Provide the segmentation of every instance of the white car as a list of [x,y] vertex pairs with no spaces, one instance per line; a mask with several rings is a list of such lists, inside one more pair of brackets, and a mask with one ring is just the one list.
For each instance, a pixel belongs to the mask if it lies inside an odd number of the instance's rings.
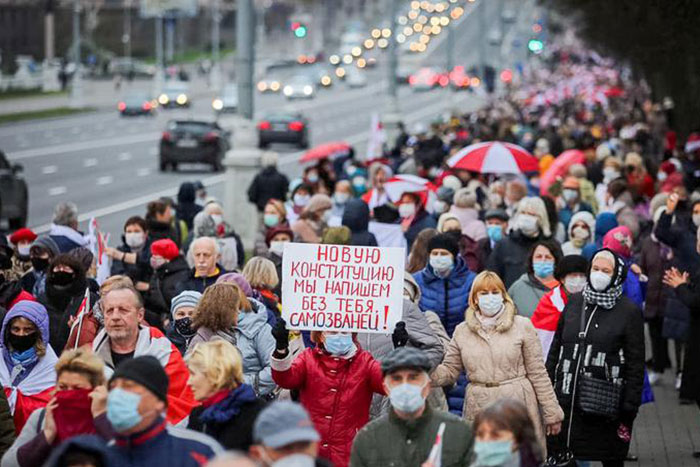
[[364,73],[357,71],[349,72],[346,75],[345,81],[350,88],[359,88],[367,86],[367,79]]
[[236,112],[238,105],[238,89],[236,84],[228,84],[223,89],[219,96],[212,101],[212,108],[218,113]]
[[310,77],[303,75],[297,75],[290,80],[283,88],[283,94],[289,99],[305,98],[310,99],[314,97],[316,90],[315,84]]

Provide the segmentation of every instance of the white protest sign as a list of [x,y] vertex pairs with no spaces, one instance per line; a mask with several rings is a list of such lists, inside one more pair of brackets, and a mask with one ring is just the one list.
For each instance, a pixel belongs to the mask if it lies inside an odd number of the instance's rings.
[[283,257],[282,274],[284,279],[282,287],[282,316],[290,329],[311,330],[336,330],[375,333],[392,333],[397,322],[402,320],[405,249],[292,243],[285,243]]

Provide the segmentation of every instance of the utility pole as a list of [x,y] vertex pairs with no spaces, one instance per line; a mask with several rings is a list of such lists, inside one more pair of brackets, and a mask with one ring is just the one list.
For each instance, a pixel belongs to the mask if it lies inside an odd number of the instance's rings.
[[123,34],[122,41],[124,45],[124,56],[127,58],[131,58],[131,16],[132,0],[125,0],[124,9],[124,13]]
[[252,119],[254,114],[253,101],[254,51],[254,25],[255,21],[252,0],[240,0],[236,3],[238,8],[236,22],[237,33],[236,38],[237,47],[236,54],[236,70],[238,89],[238,112],[241,117],[248,120]]
[[174,42],[176,19],[175,14],[171,13],[164,19],[165,25],[165,63],[172,63],[174,60]]
[[396,18],[398,13],[398,0],[389,0],[390,25],[391,35],[389,38],[388,57],[388,88],[387,86],[388,99],[386,109],[382,119],[387,141],[391,144],[396,140],[399,132],[399,124],[401,120],[398,98],[398,89],[396,79],[398,64],[398,43],[396,39],[398,32],[397,22]]
[[[212,67],[211,71],[212,75],[211,84],[214,89],[220,89],[221,82],[220,41],[220,23],[221,21],[220,0],[212,0],[212,39],[211,37],[212,44]],[[253,39],[251,36],[251,42]]]
[[73,0],[73,59],[75,68],[72,80],[70,99],[70,103],[69,104],[71,108],[80,108],[84,107],[82,82],[80,74],[81,52],[80,18],[80,0]]
[[478,67],[481,80],[484,80],[486,73],[486,51],[487,33],[486,16],[487,0],[480,0],[479,4],[477,5],[478,13],[479,34],[478,53]]
[[46,8],[44,20],[45,34],[45,59],[47,63],[53,59],[55,55],[55,39],[54,14],[55,6],[53,0],[49,0],[46,4]]
[[154,17],[155,25],[155,37],[156,59],[155,85],[157,93],[161,92],[164,77],[163,60],[163,15],[162,12]]
[[454,32],[454,20],[451,20],[447,27],[446,48],[446,62],[447,72],[450,73],[453,69],[455,65],[454,62],[454,47],[455,43]]

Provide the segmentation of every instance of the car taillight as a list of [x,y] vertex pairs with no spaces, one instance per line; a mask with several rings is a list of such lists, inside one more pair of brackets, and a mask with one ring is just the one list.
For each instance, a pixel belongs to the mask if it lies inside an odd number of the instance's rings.
[[126,105],[125,102],[119,102],[118,105],[118,110],[120,111],[124,111],[126,109]]
[[271,127],[271,125],[269,121],[260,121],[258,125],[258,129],[263,130],[269,130]]
[[203,138],[203,141],[208,142],[212,142],[216,141],[217,137],[218,137],[217,133],[212,131],[205,134]]
[[146,111],[151,110],[151,106],[150,102],[144,102],[142,106],[142,109]]
[[449,84],[449,80],[448,77],[443,75],[438,78],[438,82],[441,87],[444,87],[448,85]]
[[304,126],[303,122],[297,121],[293,121],[288,124],[288,128],[292,131],[302,131],[304,127]]
[[172,137],[171,133],[166,131],[162,133],[162,140],[167,141],[171,141]]
[[416,80],[415,76],[411,75],[408,80],[410,85],[414,85]]

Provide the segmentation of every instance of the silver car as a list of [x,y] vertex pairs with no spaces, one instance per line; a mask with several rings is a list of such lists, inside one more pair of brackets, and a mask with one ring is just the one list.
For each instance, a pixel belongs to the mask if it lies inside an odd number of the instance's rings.
[[218,113],[236,112],[238,105],[238,89],[236,84],[227,84],[218,97],[215,98],[212,102],[213,109]]
[[283,94],[289,99],[305,98],[310,99],[314,97],[316,90],[316,86],[310,77],[305,75],[298,75],[291,78],[291,79],[283,88]]

